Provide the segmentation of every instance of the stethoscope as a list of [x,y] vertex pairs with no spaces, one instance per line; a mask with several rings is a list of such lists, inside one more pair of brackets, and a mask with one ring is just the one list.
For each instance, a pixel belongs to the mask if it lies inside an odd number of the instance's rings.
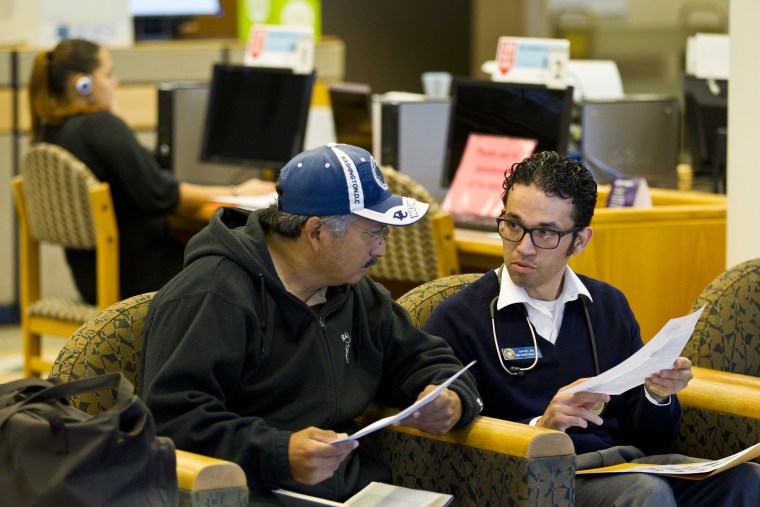
[[[533,369],[538,364],[539,352],[534,327],[530,321],[527,311],[524,304],[519,305],[528,325],[532,337],[534,357],[531,365],[527,367],[523,368],[516,366],[505,366],[498,343],[495,325],[495,318],[496,304],[500,295],[498,295],[492,299],[490,306],[490,313],[494,343],[501,367],[510,375],[520,377],[524,376],[526,371]],[[584,313],[585,320],[592,351],[595,371],[595,375],[600,375],[600,370],[594,332],[585,300],[583,296],[579,296]],[[601,415],[606,406],[606,403],[599,403],[590,409],[594,414]],[[502,276],[504,265],[499,267],[497,274],[498,285],[501,286]]]

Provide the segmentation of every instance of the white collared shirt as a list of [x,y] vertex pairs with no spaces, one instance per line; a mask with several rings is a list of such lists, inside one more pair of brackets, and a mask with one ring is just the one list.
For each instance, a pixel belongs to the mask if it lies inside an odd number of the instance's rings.
[[[538,335],[555,344],[564,315],[565,303],[576,300],[580,295],[585,295],[593,302],[589,291],[570,267],[566,265],[562,291],[557,299],[549,302],[537,300],[529,296],[524,288],[515,285],[503,267],[495,269],[498,277],[501,268],[499,299],[497,301],[497,311],[512,304],[524,303],[531,323],[535,328]],[[670,396],[662,402],[656,401],[645,389],[645,397],[652,403],[656,405],[665,406],[670,404]],[[540,416],[532,419],[528,424],[535,426]]]
[[523,288],[515,285],[504,268],[497,268],[497,272],[502,269],[499,297],[496,304],[498,310],[513,304],[524,303],[530,320],[536,330],[537,334],[554,344],[557,339],[564,315],[565,303],[576,300],[581,295],[588,297],[590,301],[593,301],[588,290],[571,268],[566,265],[562,291],[557,299],[553,301],[542,301],[531,298]]

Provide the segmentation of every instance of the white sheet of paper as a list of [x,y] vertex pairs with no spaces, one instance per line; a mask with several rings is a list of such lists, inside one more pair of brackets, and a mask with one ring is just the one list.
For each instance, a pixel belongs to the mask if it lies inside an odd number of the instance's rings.
[[672,319],[641,349],[620,364],[588,380],[563,391],[563,393],[590,392],[603,393],[611,395],[617,395],[644,383],[645,379],[660,370],[671,368],[691,336],[705,306],[686,316]]
[[210,199],[211,202],[218,202],[249,210],[256,210],[268,207],[271,204],[277,200],[277,192],[271,192],[271,193],[253,196],[217,196]]
[[432,401],[457,378],[477,361],[472,361],[427,395],[405,409],[394,415],[379,420],[366,426],[353,434],[341,439],[336,440],[330,443],[335,444],[357,439],[370,433],[402,420]]
[[[611,470],[605,473],[650,473],[674,475],[685,475],[709,473],[724,468],[750,460],[760,455],[760,443],[734,454],[719,460],[690,463],[663,465],[654,465],[630,463],[630,467],[622,467],[616,470]],[[596,473],[597,470],[600,472],[605,470],[604,467],[599,469],[592,469],[576,472],[580,474]]]

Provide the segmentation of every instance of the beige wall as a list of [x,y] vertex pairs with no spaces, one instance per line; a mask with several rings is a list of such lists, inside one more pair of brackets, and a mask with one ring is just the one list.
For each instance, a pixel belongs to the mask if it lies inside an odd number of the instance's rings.
[[758,192],[760,188],[760,163],[756,146],[760,129],[758,122],[760,115],[760,97],[757,84],[760,73],[757,63],[757,53],[760,46],[757,28],[760,21],[760,3],[756,0],[732,0],[730,13],[731,39],[728,124],[727,193],[729,197],[727,213],[727,268],[747,260],[760,257],[760,237],[757,232],[760,219],[760,207],[758,203]]
[[496,52],[498,38],[505,35],[516,36],[524,36],[523,5],[522,0],[473,0],[472,5],[472,29],[470,73],[474,76],[485,76],[480,71],[480,66],[484,61],[494,59]]

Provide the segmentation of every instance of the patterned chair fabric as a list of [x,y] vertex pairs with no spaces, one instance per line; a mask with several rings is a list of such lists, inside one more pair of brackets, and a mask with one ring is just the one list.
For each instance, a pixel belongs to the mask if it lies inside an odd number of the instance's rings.
[[63,148],[48,143],[39,143],[31,147],[24,157],[22,173],[25,179],[24,193],[27,206],[29,226],[34,237],[39,240],[67,247],[81,249],[94,249],[96,245],[96,234],[95,223],[89,201],[88,188],[100,183],[87,166]]
[[565,507],[574,505],[575,454],[568,454],[537,458],[524,458],[455,443],[426,438],[395,429],[383,429],[363,437],[361,445],[362,452],[388,463],[392,471],[392,482],[400,486],[441,492],[454,496],[453,506],[542,506]]
[[[760,378],[760,259],[754,259],[730,268],[713,280],[700,294],[692,307],[694,311],[706,305],[693,334],[684,349],[683,355],[691,360],[694,366]],[[683,418],[674,450],[683,454],[710,459],[719,459],[744,449],[760,441],[760,413],[750,418],[720,410],[721,406],[714,409],[684,405]],[[754,388],[754,398],[760,397],[760,389]],[[746,394],[751,399],[753,394]]]
[[435,238],[430,218],[435,213],[441,211],[439,205],[425,188],[407,175],[389,167],[381,167],[381,171],[391,191],[397,194],[411,197],[418,201],[429,203],[430,207],[425,217],[420,220],[412,226],[404,227],[395,227],[386,241],[386,251],[381,262],[372,267],[368,274],[373,278],[396,281],[421,283],[438,278],[438,262]]
[[710,283],[699,296],[692,307],[692,312],[707,304],[697,324],[693,335],[684,350],[684,354],[696,366],[760,377],[760,258],[742,263],[727,270]]
[[482,276],[480,273],[471,273],[469,274],[458,274],[430,281],[421,285],[405,294],[398,299],[398,303],[408,311],[416,328],[423,328],[431,313],[444,299],[457,292]]
[[[143,325],[150,301],[155,293],[152,292],[131,297],[119,302],[96,315],[79,328],[64,345],[53,364],[50,375],[67,382],[118,371],[123,373],[133,385],[137,385],[137,373],[143,341]],[[87,393],[75,396],[72,402],[74,406],[90,414],[95,415],[112,407],[115,400],[115,392],[110,390],[101,392]]]

